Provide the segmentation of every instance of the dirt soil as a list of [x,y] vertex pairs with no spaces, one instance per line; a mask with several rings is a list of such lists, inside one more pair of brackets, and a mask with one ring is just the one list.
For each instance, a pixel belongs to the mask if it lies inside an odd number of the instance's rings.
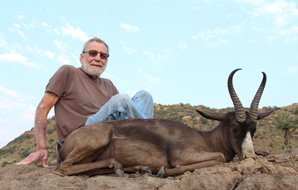
[[0,190],[51,190],[55,189],[64,190],[119,190],[181,190],[193,190],[197,189],[214,190],[220,189],[221,190],[275,190],[298,190],[298,151],[290,154],[272,154],[265,157],[259,156],[255,159],[246,159],[242,161],[235,161],[215,166],[199,169],[192,172],[187,172],[182,175],[174,177],[162,178],[155,177],[148,174],[143,175],[139,174],[127,174],[123,177],[119,177],[112,175],[99,175],[91,177],[85,176],[65,176],[57,175],[54,171],[56,166],[51,166],[44,168],[35,165],[29,166],[21,166],[13,164],[4,167],[0,169]]

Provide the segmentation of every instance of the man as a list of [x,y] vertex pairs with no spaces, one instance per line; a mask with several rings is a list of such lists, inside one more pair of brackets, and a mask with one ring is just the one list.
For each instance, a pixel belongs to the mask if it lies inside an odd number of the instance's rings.
[[46,126],[47,116],[52,107],[55,107],[55,117],[57,126],[58,144],[62,145],[64,140],[71,132],[80,127],[107,120],[114,120],[134,118],[153,118],[153,100],[150,94],[145,91],[139,91],[135,96],[130,99],[127,95],[119,94],[117,89],[110,80],[99,77],[104,71],[108,63],[109,51],[108,45],[102,40],[96,37],[87,41],[80,56],[81,68],[76,68],[69,65],[61,66],[49,81],[45,93],[40,102],[37,108],[35,118],[35,131],[37,150],[18,163],[27,165],[40,160],[43,167],[47,167],[48,153],[46,147]]

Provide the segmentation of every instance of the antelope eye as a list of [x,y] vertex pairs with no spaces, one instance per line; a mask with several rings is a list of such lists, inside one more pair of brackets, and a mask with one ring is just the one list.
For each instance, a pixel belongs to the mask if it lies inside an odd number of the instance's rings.
[[231,131],[235,134],[238,134],[240,130],[236,128],[235,128]]

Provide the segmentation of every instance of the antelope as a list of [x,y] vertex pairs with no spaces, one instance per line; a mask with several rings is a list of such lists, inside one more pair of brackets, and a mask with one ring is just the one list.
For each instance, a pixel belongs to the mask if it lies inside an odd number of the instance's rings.
[[211,113],[200,110],[196,110],[200,115],[208,119],[219,121],[219,124],[213,129],[209,131],[201,131],[195,128],[191,128],[180,122],[163,119],[134,119],[102,122],[77,129],[66,138],[60,153],[62,161],[57,167],[56,170],[65,175],[72,175],[92,173],[101,174],[111,173],[115,172],[118,175],[122,175],[126,172],[130,172],[149,169],[151,171],[164,176],[173,176],[182,174],[187,171],[192,171],[199,168],[216,165],[222,163],[232,161],[236,154],[240,160],[249,157],[255,157],[252,141],[256,128],[257,120],[262,119],[271,114],[272,111],[258,113],[258,105],[266,83],[266,74],[262,72],[263,78],[256,93],[248,111],[243,107],[233,87],[233,76],[240,69],[236,69],[230,73],[228,80],[228,90],[234,106],[234,110],[226,113]]

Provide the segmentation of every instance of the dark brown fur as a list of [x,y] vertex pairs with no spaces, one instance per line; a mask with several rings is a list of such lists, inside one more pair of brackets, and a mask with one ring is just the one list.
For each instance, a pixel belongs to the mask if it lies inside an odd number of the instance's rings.
[[[200,163],[199,167],[205,164],[210,165],[209,162],[212,161],[211,165],[231,160],[237,152],[241,156],[241,142],[245,136],[241,133],[236,137],[232,131],[239,126],[233,126],[233,114],[226,114],[226,120],[213,130],[208,132],[203,132],[189,127],[179,122],[167,120],[151,119],[145,120],[139,119],[118,121],[104,122],[81,128],[70,134],[66,139],[63,147],[61,151],[61,156],[64,161],[60,164],[59,169],[62,173],[69,175],[77,174],[85,172],[92,169],[83,164],[88,163],[105,162],[101,165],[94,164],[95,168],[91,167],[93,169],[106,169],[110,167],[127,168],[142,166],[146,166],[155,171],[162,167],[166,168],[167,175],[176,175],[185,172],[183,166],[194,166],[185,170],[193,170],[197,168],[196,164]],[[179,167],[179,171],[175,171],[171,173],[171,169]],[[238,143],[236,138],[240,138]]]

